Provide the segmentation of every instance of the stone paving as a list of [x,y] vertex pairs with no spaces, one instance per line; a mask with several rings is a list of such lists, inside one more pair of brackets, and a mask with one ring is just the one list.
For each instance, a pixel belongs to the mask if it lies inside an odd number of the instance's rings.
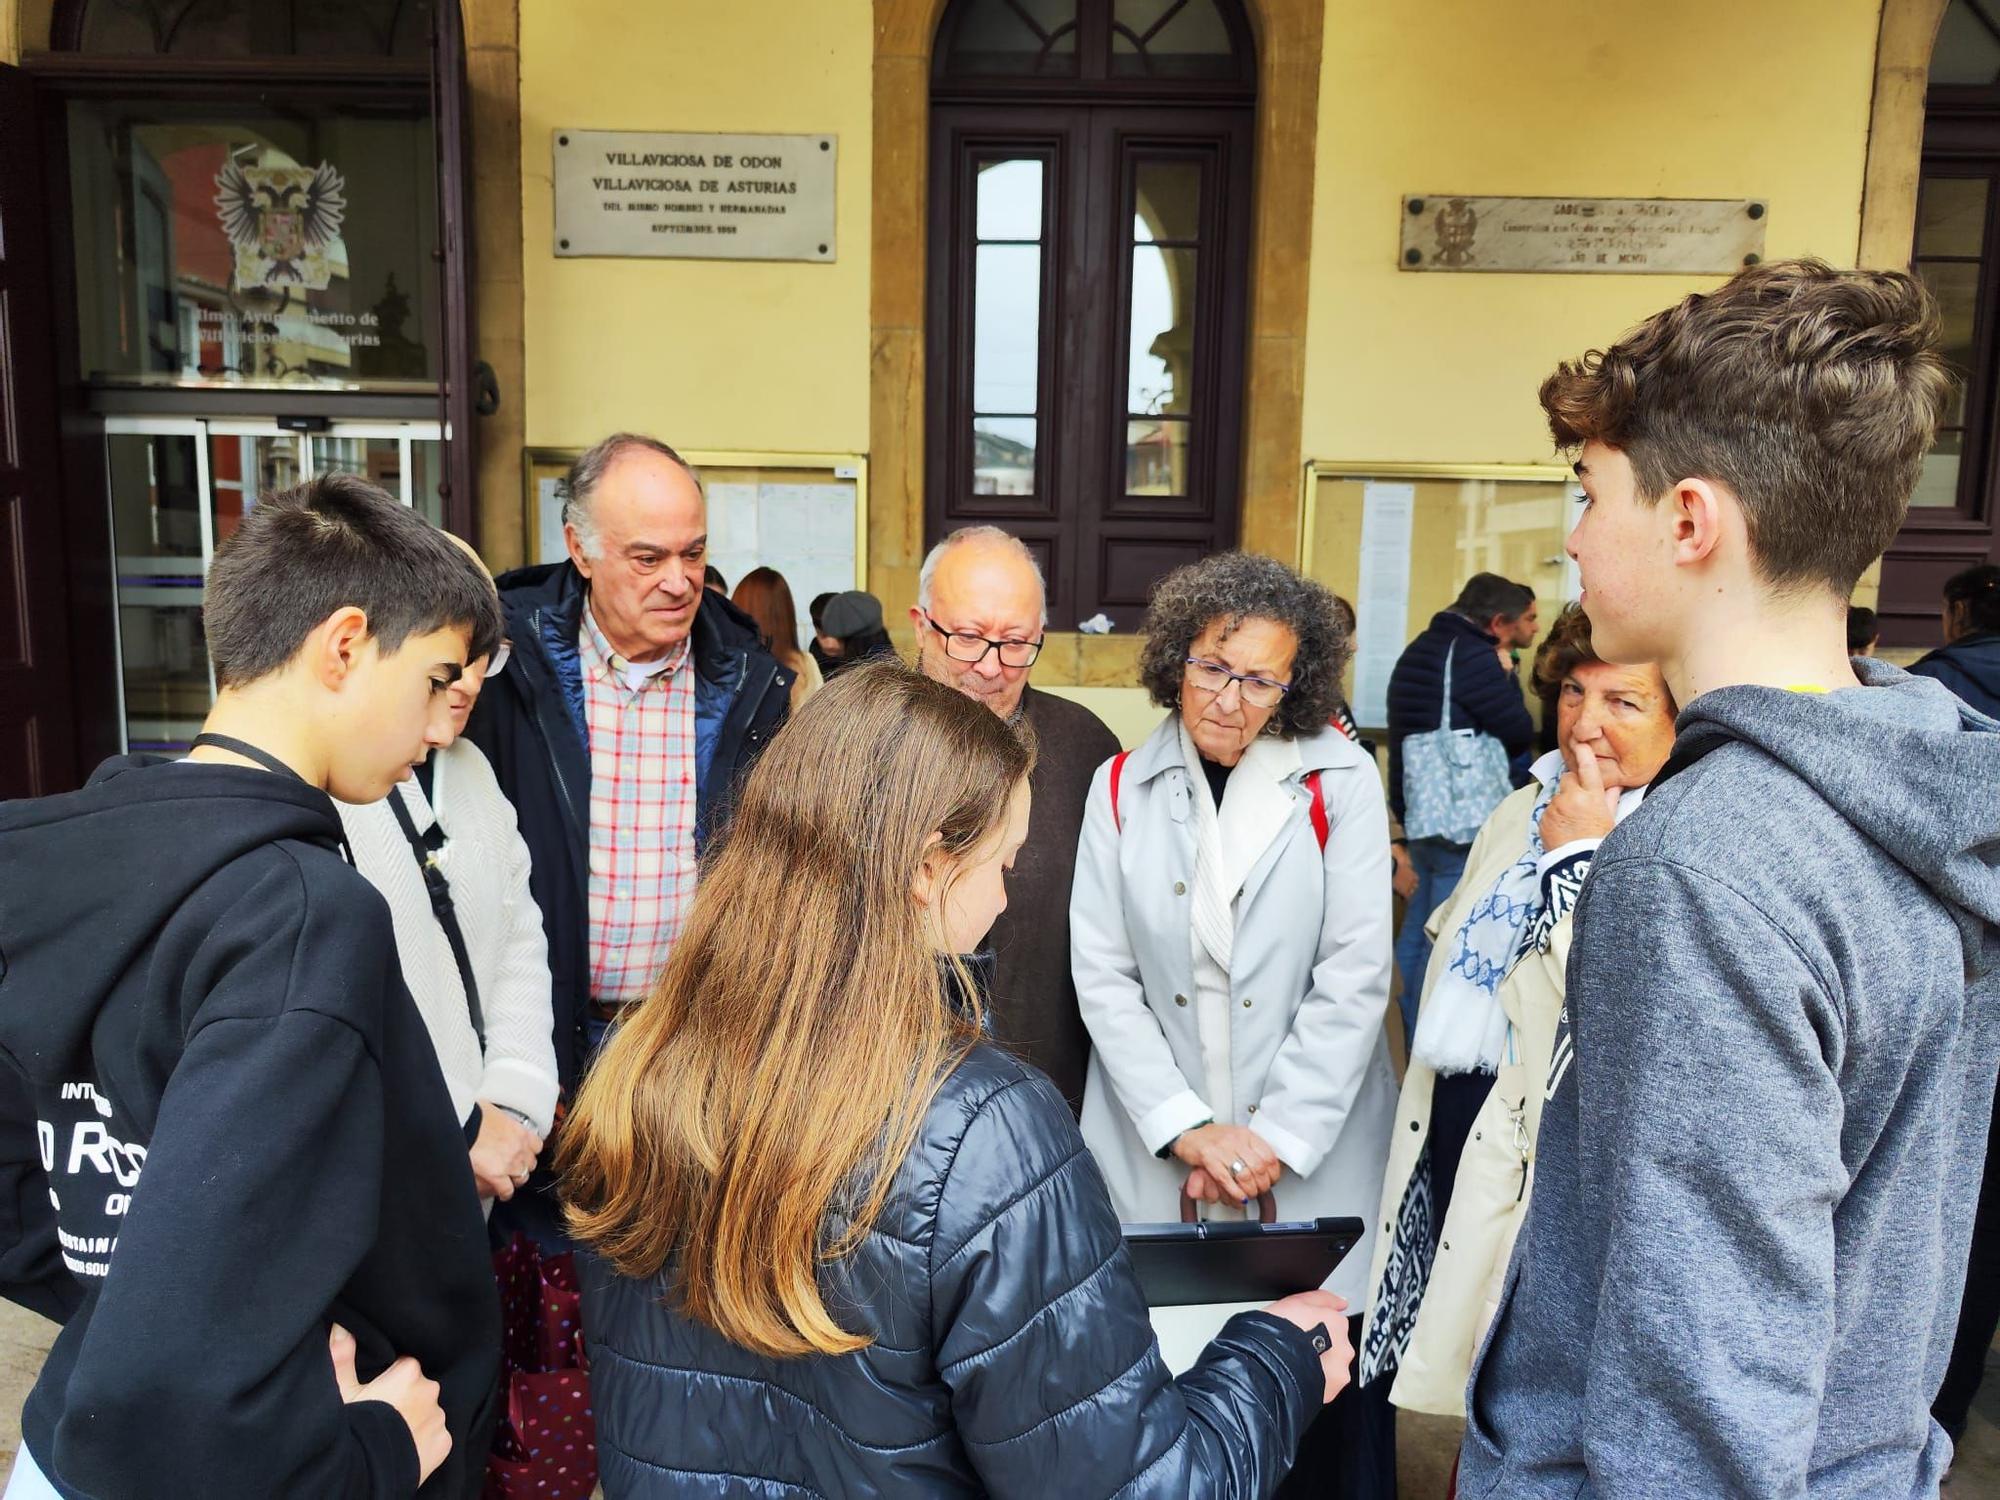
[[[19,1443],[19,1411],[55,1332],[53,1324],[10,1303],[0,1302],[0,1474],[9,1469]],[[1459,1438],[1460,1424],[1451,1419],[1402,1414],[1398,1426],[1399,1500],[1444,1500]],[[2000,1500],[2000,1354],[1988,1364],[1992,1371],[1980,1394],[1972,1425],[1945,1493],[1945,1500]]]

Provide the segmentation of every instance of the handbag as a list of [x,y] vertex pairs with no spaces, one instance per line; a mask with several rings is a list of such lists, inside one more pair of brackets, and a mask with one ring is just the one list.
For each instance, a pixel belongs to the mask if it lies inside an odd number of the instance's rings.
[[487,1464],[482,1500],[589,1500],[597,1484],[598,1467],[579,1291],[572,1252],[544,1256],[531,1240],[519,1233],[493,1257],[503,1310],[502,1371],[506,1405]]
[[1506,749],[1496,738],[1474,729],[1451,729],[1454,640],[1448,648],[1438,729],[1408,736],[1401,742],[1405,836],[1410,839],[1438,839],[1469,846],[1491,813],[1514,789]]

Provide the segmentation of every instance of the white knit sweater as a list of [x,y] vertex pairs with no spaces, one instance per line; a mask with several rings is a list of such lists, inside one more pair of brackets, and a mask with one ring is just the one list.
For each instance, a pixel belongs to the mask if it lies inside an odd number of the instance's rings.
[[553,1043],[551,982],[541,915],[529,889],[530,858],[514,813],[479,748],[462,738],[434,756],[434,809],[413,777],[390,794],[403,797],[419,834],[439,822],[447,834],[438,859],[448,881],[479,991],[487,1039],[482,1060],[450,942],[433,913],[414,851],[387,801],[360,807],[336,802],[358,868],[387,899],[405,979],[431,1036],[459,1118],[464,1121],[479,1098],[521,1112],[543,1136],[552,1124],[558,1089]]

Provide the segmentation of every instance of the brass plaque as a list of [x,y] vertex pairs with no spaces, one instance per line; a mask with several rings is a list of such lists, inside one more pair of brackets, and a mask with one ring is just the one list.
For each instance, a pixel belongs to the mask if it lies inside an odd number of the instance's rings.
[[1423,194],[1404,197],[1399,265],[1409,271],[1673,274],[1728,275],[1763,259],[1768,206],[1762,200],[1625,199],[1485,197]]
[[834,233],[837,142],[835,136],[678,134],[557,129],[552,136],[555,238],[557,257],[647,257],[830,262],[837,258]]

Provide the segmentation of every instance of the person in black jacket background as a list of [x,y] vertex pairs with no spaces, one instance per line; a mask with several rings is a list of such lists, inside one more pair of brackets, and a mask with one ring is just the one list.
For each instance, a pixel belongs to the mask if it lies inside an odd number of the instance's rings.
[[618,1498],[758,1495],[1267,1497],[1285,1473],[1307,1422],[1345,1384],[1350,1353],[1340,1298],[1314,1290],[1233,1318],[1179,1381],[1167,1375],[1105,1186],[1062,1096],[1044,1075],[984,1041],[984,999],[965,962],[1007,903],[1005,875],[1028,832],[1033,747],[1022,734],[967,695],[892,661],[856,665],[807,701],[748,779],[735,824],[708,871],[683,937],[646,1005],[611,1038],[583,1087],[562,1139],[570,1220],[579,1241],[601,1476]]
[[185,762],[128,756],[105,763],[79,792],[0,807],[0,1293],[64,1324],[26,1404],[12,1494],[45,1474],[65,1496],[476,1497],[497,1405],[500,1309],[466,1146],[431,1040],[404,985],[385,901],[346,861],[334,801],[379,801],[450,729],[447,690],[460,670],[499,645],[502,621],[484,572],[416,514],[361,479],[335,473],[259,501],[214,557],[203,613],[219,696]]
[[[670,952],[693,892],[697,857],[727,825],[742,775],[788,713],[791,678],[761,646],[754,624],[721,594],[704,588],[708,527],[705,495],[693,470],[657,439],[620,432],[580,455],[566,479],[564,515],[570,561],[515,570],[498,579],[512,653],[505,670],[487,679],[465,733],[484,753],[516,813],[532,859],[531,886],[547,935],[557,1072],[567,1099],[600,1039],[626,1006],[642,996]],[[527,1188],[495,1213],[495,1224],[551,1243],[559,1238],[548,1173],[540,1169]]]
[[1941,682],[1976,711],[2000,719],[2000,566],[1985,564],[1966,569],[1948,579],[1943,590],[1943,625],[1946,645],[1930,653],[1908,668],[1913,674],[1930,676]]
[[[1933,1415],[1955,1444],[1961,1439],[1984,1375],[1987,1357],[2000,1321],[2000,1098],[1996,1098],[1956,1337],[1943,1384],[1933,1405]],[[1990,564],[1971,567],[1947,579],[1943,591],[1943,622],[1946,644],[1909,667],[1912,674],[1934,677],[1976,711],[2000,719],[2000,568]]]
[[[1402,746],[1407,737],[1444,727],[1473,730],[1500,740],[1512,762],[1516,786],[1524,784],[1533,749],[1534,725],[1514,672],[1512,653],[1532,645],[1539,624],[1535,596],[1530,588],[1494,574],[1481,572],[1470,577],[1451,607],[1434,616],[1429,626],[1408,645],[1392,671],[1387,690],[1390,747],[1389,796],[1392,813],[1400,824],[1405,815]],[[1423,926],[1433,911],[1448,898],[1462,875],[1469,847],[1434,838],[1411,839],[1406,846],[1417,876],[1417,890],[1408,902],[1394,952],[1402,981],[1400,1004],[1407,1037],[1414,1035],[1415,1016],[1431,948]],[[1452,665],[1450,724],[1441,726],[1446,658]]]

